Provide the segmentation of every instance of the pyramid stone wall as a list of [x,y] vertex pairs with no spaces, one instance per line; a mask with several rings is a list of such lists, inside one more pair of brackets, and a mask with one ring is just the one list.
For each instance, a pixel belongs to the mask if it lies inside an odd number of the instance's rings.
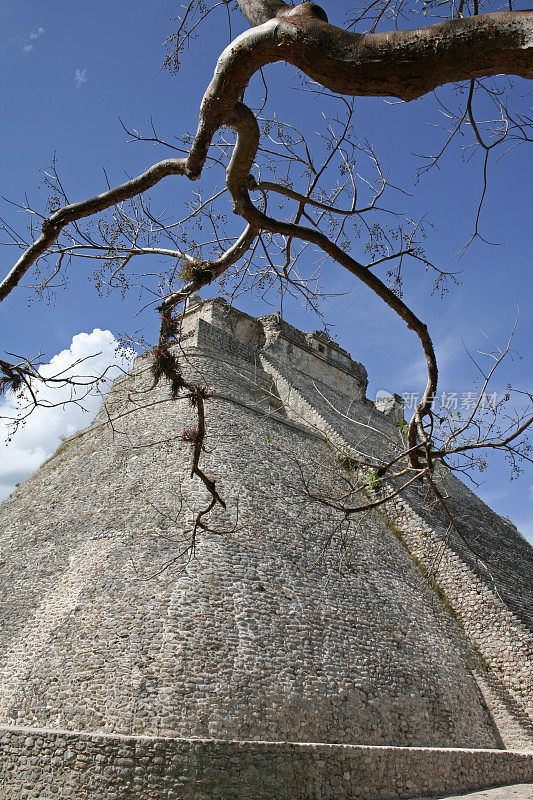
[[[500,719],[505,710],[509,717],[505,725],[505,742],[510,745],[533,747],[533,637],[533,549],[509,521],[495,513],[451,473],[444,473],[438,477],[449,509],[460,533],[449,529],[449,519],[423,488],[415,484],[385,506],[385,518],[424,573],[435,572],[439,592],[481,656],[484,675],[474,668],[479,683],[492,688],[484,696]],[[393,423],[403,415],[400,401],[385,406],[385,415],[355,390],[343,393],[330,379],[321,380],[305,370],[295,368],[283,340],[294,339],[293,329],[283,323],[278,326],[283,333],[260,359],[279,386],[283,385],[288,404],[304,418],[310,420],[343,452],[358,457],[361,453],[382,454],[388,439],[400,436]]]
[[357,800],[394,800],[455,794],[492,786],[531,782],[533,778],[533,755],[499,750],[374,747],[370,746],[188,739],[126,736],[15,728],[0,729],[0,800],[180,800]]
[[[397,436],[393,421],[365,399],[366,371],[340,348],[317,334],[307,336],[272,317],[257,321],[214,300],[194,305],[185,318],[177,347],[186,372],[214,390],[206,405],[208,431],[202,464],[229,506],[209,516],[210,530],[199,532],[192,557],[182,555],[190,543],[191,520],[206,501],[206,491],[190,474],[190,446],[179,440],[185,427],[194,424],[195,414],[185,401],[170,401],[166,385],[150,391],[149,359],[137,359],[134,376],[118,380],[92,426],[64,442],[55,455],[2,504],[0,532],[0,725],[140,736],[335,743],[369,746],[503,748],[502,728],[476,675],[483,665],[464,630],[433,593],[405,546],[399,524],[406,509],[367,513],[348,530],[339,512],[309,500],[301,479],[310,473],[325,493],[344,479],[335,450],[336,436],[353,448],[378,449],[381,440],[369,428]],[[528,671],[520,672],[518,684],[505,688],[505,670],[498,661],[491,674],[523,714],[527,714]],[[503,603],[526,637],[527,586],[522,585],[514,606]],[[524,663],[527,641],[511,642],[507,664]],[[504,525],[502,535],[519,547],[518,535]],[[345,413],[341,431],[335,409]],[[484,616],[481,596],[475,619]]]

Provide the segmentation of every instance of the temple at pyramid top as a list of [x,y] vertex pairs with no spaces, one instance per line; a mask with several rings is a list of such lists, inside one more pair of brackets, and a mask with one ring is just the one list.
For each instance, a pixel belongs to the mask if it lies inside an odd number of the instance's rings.
[[[254,349],[267,349],[279,359],[310,375],[337,386],[347,394],[361,395],[365,393],[368,383],[367,373],[364,366],[351,358],[350,354],[329,337],[325,331],[302,332],[282,319],[278,313],[255,318],[231,306],[222,298],[202,300],[196,295],[189,299],[181,328],[181,338],[197,331],[198,345],[210,346],[208,328],[202,327],[203,322],[229,334],[226,339],[228,352],[236,354],[233,339]],[[207,333],[202,340],[202,329]]]

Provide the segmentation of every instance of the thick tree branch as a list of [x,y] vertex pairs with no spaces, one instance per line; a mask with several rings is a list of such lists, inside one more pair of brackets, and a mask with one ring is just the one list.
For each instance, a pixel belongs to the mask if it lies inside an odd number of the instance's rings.
[[[203,98],[197,132],[188,159],[168,159],[155,165],[138,177],[91,199],[64,207],[43,222],[42,234],[24,253],[0,286],[0,302],[15,287],[31,265],[50,247],[67,224],[98,212],[141,193],[169,174],[186,174],[192,179],[200,176],[213,135],[220,126],[226,123],[252,75],[267,63],[284,60],[302,69],[306,74],[332,91],[355,95],[395,96],[407,100],[419,97],[443,83],[502,73],[533,77],[533,11],[493,13],[441,23],[417,30],[375,34],[358,34],[344,31],[325,22],[323,12],[310,2],[292,8],[276,0],[242,0],[255,28],[242,34],[220,56],[214,76]],[[258,25],[257,20],[273,14],[278,15]]]
[[[368,34],[348,32],[327,23],[313,12],[312,5],[305,3],[285,13],[282,9],[278,15],[236,38],[220,56],[214,75],[203,99],[198,130],[189,157],[189,168],[193,177],[199,177],[214,132],[224,123],[234,105],[242,95],[252,75],[266,64],[282,60],[294,65],[315,81],[336,93],[364,96],[391,96],[411,101],[446,83],[499,74],[511,74],[533,78],[533,11],[498,12],[444,22],[413,30]],[[271,3],[250,3],[255,7],[270,7]]]

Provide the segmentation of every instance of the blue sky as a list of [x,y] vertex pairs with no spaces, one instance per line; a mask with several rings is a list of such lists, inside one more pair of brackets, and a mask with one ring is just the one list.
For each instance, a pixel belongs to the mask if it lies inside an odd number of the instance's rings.
[[[127,143],[118,117],[134,128],[147,129],[151,114],[161,132],[169,138],[195,127],[199,104],[220,50],[228,43],[228,33],[223,16],[206,25],[177,76],[160,69],[165,53],[162,43],[172,31],[177,5],[169,0],[145,2],[89,0],[0,0],[0,106],[3,111],[0,156],[2,195],[16,202],[39,197],[38,185],[55,152],[70,198],[81,199],[105,189],[104,167],[112,184],[121,182],[166,154],[153,146]],[[489,190],[481,217],[483,233],[502,244],[492,247],[476,241],[461,261],[454,258],[471,233],[480,189],[481,162],[477,157],[465,164],[455,148],[442,160],[441,167],[416,182],[413,175],[420,163],[412,153],[436,151],[443,117],[431,96],[409,104],[387,103],[378,99],[356,100],[356,123],[360,137],[373,142],[384,164],[390,167],[391,180],[411,192],[411,197],[398,196],[398,206],[413,216],[429,215],[432,222],[425,248],[433,261],[451,270],[461,270],[461,284],[443,298],[428,295],[429,279],[417,265],[408,269],[404,298],[428,324],[440,356],[441,390],[462,393],[472,390],[473,370],[463,342],[474,352],[486,345],[480,329],[501,344],[512,328],[519,306],[520,318],[514,342],[516,353],[494,386],[500,392],[508,381],[524,388],[531,388],[533,325],[530,282],[530,164],[526,147],[517,147],[490,172]],[[54,305],[32,302],[28,307],[28,293],[21,287],[0,307],[1,349],[22,353],[44,352],[47,359],[71,347],[73,336],[99,329],[118,335],[140,328],[150,340],[156,336],[156,315],[150,310],[133,320],[139,302],[135,294],[101,300],[90,281],[87,263],[74,264],[67,288],[57,294]],[[425,376],[415,337],[365,289],[354,285],[341,269],[329,265],[324,283],[330,292],[351,291],[326,303],[325,312],[336,340],[368,368],[370,398],[379,388],[400,393],[421,390]],[[530,473],[510,483],[507,466],[495,456],[478,492],[497,512],[510,517],[523,533],[533,538],[533,479]],[[278,83],[271,95],[279,113],[315,131],[321,123],[321,105],[286,87],[294,71],[274,65],[264,72]],[[160,203],[178,211],[191,197],[191,185],[175,178],[155,195]],[[316,329],[318,322],[293,302],[283,308],[287,320],[304,329]],[[275,306],[243,297],[239,307],[256,315],[275,310]],[[1,249],[1,272],[8,272],[16,256],[12,248]],[[5,203],[1,214],[20,227],[21,214]],[[332,21],[342,24],[342,1],[328,12]],[[245,29],[236,13],[233,32]],[[517,80],[517,91],[523,95],[525,85]],[[73,422],[65,417],[65,433]],[[41,446],[35,431],[35,449]]]

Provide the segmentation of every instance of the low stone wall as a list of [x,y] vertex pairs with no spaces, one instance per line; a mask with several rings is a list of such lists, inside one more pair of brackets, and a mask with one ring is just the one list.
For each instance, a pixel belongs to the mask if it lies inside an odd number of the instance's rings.
[[0,800],[49,800],[224,800],[351,800],[357,798],[386,800],[465,791],[533,780],[533,754],[509,751],[415,748],[273,742],[205,740],[119,736],[25,728],[0,728]]

